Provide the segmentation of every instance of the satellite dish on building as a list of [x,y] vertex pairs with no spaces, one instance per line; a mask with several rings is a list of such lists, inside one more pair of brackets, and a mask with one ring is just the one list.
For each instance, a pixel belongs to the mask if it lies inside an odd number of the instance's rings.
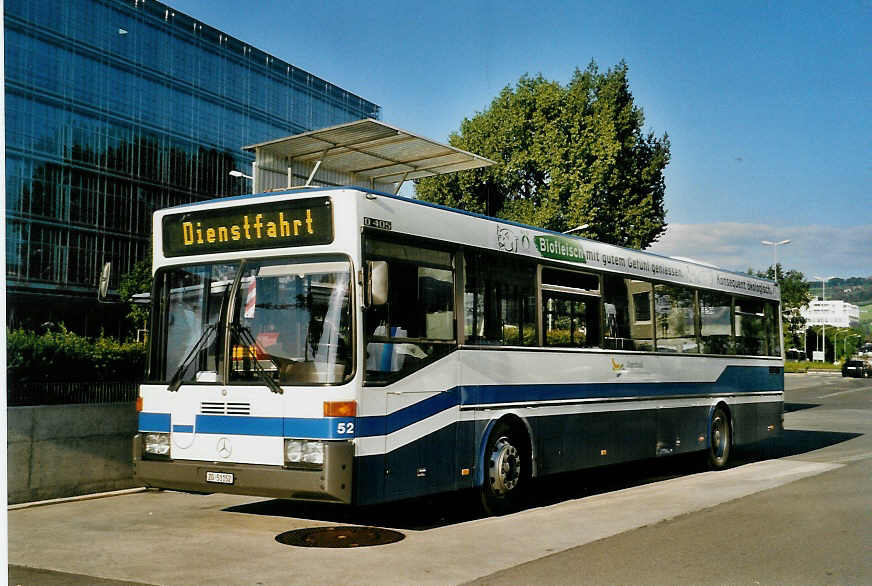
[[105,302],[108,294],[110,278],[111,278],[111,262],[107,261],[103,266],[100,276],[98,288],[98,301]]

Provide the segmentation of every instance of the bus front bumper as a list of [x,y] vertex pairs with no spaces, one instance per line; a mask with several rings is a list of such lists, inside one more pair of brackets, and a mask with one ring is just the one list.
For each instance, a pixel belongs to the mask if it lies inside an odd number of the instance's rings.
[[[289,469],[284,467],[246,464],[234,464],[202,461],[143,459],[141,435],[136,434],[133,443],[134,481],[147,487],[206,493],[216,492],[299,500],[328,502],[351,503],[352,469],[354,448],[352,442],[326,442],[323,468],[318,470],[300,469]],[[223,482],[207,481],[207,472],[210,478],[221,478]]]

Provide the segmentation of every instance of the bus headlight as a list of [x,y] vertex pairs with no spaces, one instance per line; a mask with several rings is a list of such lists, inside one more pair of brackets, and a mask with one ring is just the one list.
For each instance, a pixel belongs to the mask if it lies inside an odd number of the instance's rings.
[[324,462],[324,443],[319,440],[291,439],[285,439],[285,465],[289,467],[316,468],[322,467]]
[[324,459],[324,446],[322,441],[309,441],[304,444],[303,457],[304,462],[311,464],[323,465]]
[[170,453],[170,433],[146,433],[143,437],[144,454],[149,455],[168,457]]

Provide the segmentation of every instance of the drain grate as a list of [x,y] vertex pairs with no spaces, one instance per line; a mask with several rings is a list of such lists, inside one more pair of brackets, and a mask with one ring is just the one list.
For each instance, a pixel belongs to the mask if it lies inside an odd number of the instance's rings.
[[334,527],[322,527],[302,529],[285,532],[276,537],[277,542],[287,545],[305,547],[334,548],[345,548],[383,545],[396,542],[404,539],[405,535],[400,532],[373,527],[338,526]]

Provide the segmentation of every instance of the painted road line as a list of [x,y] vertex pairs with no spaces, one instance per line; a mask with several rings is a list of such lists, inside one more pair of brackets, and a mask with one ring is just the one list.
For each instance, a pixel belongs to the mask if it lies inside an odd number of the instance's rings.
[[832,393],[817,397],[820,399],[843,395],[857,392],[868,391],[872,390],[872,387],[862,387],[864,388],[854,389]]

